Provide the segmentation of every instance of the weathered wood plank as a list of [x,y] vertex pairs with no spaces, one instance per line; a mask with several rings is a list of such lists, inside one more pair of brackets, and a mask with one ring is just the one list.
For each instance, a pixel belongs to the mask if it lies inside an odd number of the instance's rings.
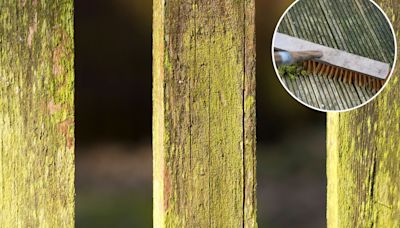
[[354,86],[354,88],[356,91],[361,100],[362,103],[366,102],[369,98],[364,95],[361,88],[357,86]]
[[328,87],[325,81],[327,80],[322,80],[322,77],[324,76],[319,76],[314,78],[317,84],[318,88],[321,88],[320,93],[321,91],[321,96],[323,100],[324,107],[322,108],[326,109],[333,110],[334,108],[339,106],[336,99],[333,97],[332,96],[333,92],[331,91],[329,85]]
[[356,107],[369,99],[376,94],[368,88],[342,82],[337,80],[331,79],[325,75],[311,74],[308,76],[297,75],[296,79],[291,79],[287,77],[282,78],[283,83],[292,94],[302,101],[315,107],[327,110],[343,110]]
[[301,84],[306,98],[307,99],[307,103],[313,106],[314,107],[318,107],[318,104],[317,104],[314,96],[310,85],[307,85],[307,82],[305,77],[301,75],[299,75],[296,81],[300,83],[298,84]]
[[355,96],[351,90],[352,84],[350,84],[343,82],[339,82],[342,87],[343,90],[346,95],[346,97],[348,97],[351,104],[351,107],[357,107],[360,103],[360,99],[356,94]]
[[287,78],[283,78],[284,85],[285,85],[287,89],[293,93],[293,95],[296,95],[294,96],[299,97],[299,93],[298,89],[294,88],[293,85],[291,81],[291,79]]
[[224,1],[205,1],[154,0],[153,96],[154,212],[154,227],[256,227],[255,136],[255,43],[254,0]]
[[[345,113],[328,113],[327,150],[328,202],[328,227],[400,227],[400,182],[398,177],[400,170],[400,144],[399,140],[400,130],[400,94],[399,67],[397,66],[393,77],[383,92],[371,103],[357,110]],[[380,0],[377,4],[381,4],[392,20],[396,31],[400,30],[400,3],[396,1]]]
[[324,98],[320,95],[320,91],[319,90],[323,91],[323,88],[317,86],[315,81],[314,79],[318,77],[318,76],[316,77],[306,77],[307,81],[307,85],[308,84],[310,85],[312,89],[312,93],[314,94],[314,98],[315,97],[317,102],[318,108],[322,109],[326,108],[324,107],[325,105],[323,104],[328,104],[323,101]]
[[74,80],[73,63],[74,59],[73,44],[73,0],[43,1],[24,1],[0,0],[0,209],[0,227],[74,227],[74,221]]
[[335,81],[332,79],[327,79],[326,81],[329,86],[332,90],[334,95],[334,99],[338,102],[339,106],[337,107],[341,108],[338,110],[343,110],[349,108],[347,105],[347,102],[346,104],[345,99],[341,94],[338,88],[337,87],[336,81]]
[[244,18],[244,55],[245,59],[244,72],[244,130],[244,207],[244,220],[243,227],[257,227],[257,205],[256,190],[257,186],[256,177],[256,60],[256,31],[255,0],[244,0],[244,7],[245,11]]

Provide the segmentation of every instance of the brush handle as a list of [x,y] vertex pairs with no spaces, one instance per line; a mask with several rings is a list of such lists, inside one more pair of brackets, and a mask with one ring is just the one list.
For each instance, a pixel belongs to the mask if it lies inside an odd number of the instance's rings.
[[283,64],[288,65],[296,63],[314,59],[319,58],[321,58],[323,54],[319,51],[309,51],[295,52],[279,51],[274,53],[274,56],[276,64],[279,65]]

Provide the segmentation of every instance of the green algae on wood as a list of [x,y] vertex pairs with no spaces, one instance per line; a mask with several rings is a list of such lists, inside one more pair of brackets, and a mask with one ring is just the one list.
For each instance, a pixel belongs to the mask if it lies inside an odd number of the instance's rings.
[[74,221],[74,81],[73,61],[74,57],[73,44],[73,0],[45,1],[27,1],[1,0],[0,5],[0,209],[0,227],[74,227]]
[[153,127],[154,223],[155,227],[256,227],[255,166],[255,44],[254,0],[221,1],[173,1],[154,0],[153,43]]
[[[327,159],[328,195],[327,210],[328,227],[386,227],[390,228],[400,227],[400,181],[399,177],[400,169],[400,88],[399,73],[400,68],[396,65],[395,72],[384,91],[374,100],[366,106],[347,113],[329,113],[327,124]],[[398,1],[381,0],[377,2],[385,11],[392,20],[395,31],[398,33],[400,26],[399,15],[400,5]]]

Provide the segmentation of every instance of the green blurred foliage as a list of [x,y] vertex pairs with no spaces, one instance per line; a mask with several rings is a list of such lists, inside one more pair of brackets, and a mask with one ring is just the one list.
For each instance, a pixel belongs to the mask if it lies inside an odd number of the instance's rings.
[[101,228],[118,227],[142,227],[140,228],[152,227],[152,203],[151,190],[147,192],[140,191],[120,192],[113,192],[105,193],[98,190],[93,190],[84,192],[80,191],[76,198],[76,228],[80,227],[84,228],[91,227]]

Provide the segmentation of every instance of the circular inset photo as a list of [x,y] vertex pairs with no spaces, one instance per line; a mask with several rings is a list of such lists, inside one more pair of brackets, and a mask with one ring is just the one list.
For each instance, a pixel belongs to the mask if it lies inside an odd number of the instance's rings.
[[393,28],[389,20],[382,10],[375,2],[368,0],[298,0],[289,7],[279,21],[274,34],[272,48],[272,55],[275,69],[278,77],[285,89],[297,100],[308,107],[321,111],[346,111],[361,107],[377,96],[383,89],[392,74],[396,60],[397,45]]

